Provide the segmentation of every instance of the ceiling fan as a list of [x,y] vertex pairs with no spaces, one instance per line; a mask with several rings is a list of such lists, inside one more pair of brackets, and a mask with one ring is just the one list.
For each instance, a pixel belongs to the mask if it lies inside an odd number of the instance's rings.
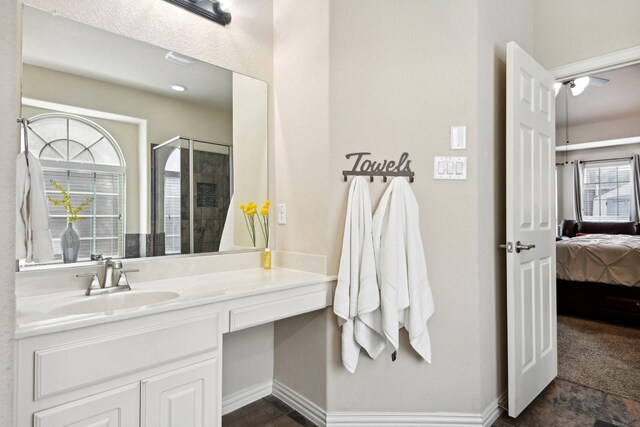
[[585,76],[563,82],[558,82],[554,84],[555,95],[557,96],[561,87],[564,85],[569,89],[570,89],[573,96],[577,96],[581,94],[586,88],[588,86],[600,87],[608,83],[609,79],[602,78],[593,76]]

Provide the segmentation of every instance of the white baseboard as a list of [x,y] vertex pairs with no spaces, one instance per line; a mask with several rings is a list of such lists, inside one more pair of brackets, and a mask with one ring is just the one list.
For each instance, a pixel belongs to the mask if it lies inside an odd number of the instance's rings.
[[508,395],[506,390],[497,398],[486,407],[482,414],[483,423],[483,427],[490,427],[499,417],[503,411],[502,407],[506,407]]
[[453,413],[387,412],[333,412],[329,413],[294,390],[279,382],[273,380],[273,395],[283,401],[320,427],[443,427],[447,426],[466,427],[490,427],[500,415],[502,411],[501,407],[506,397],[506,392],[488,405],[482,413]]
[[331,413],[327,414],[327,426],[332,427],[435,427],[454,426],[458,427],[483,426],[481,414],[454,413],[424,413],[414,412],[410,413],[390,412],[350,412],[346,413]]
[[312,422],[320,427],[325,427],[327,424],[327,415],[325,410],[313,402],[312,402],[297,392],[285,385],[275,380],[273,381],[272,394],[290,406]]
[[272,394],[272,382],[269,381],[262,384],[255,385],[223,397],[222,402],[222,414],[224,415],[260,399]]

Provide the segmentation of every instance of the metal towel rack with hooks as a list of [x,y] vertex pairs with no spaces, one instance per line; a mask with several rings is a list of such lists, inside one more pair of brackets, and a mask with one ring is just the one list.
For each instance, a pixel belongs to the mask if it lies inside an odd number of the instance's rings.
[[408,177],[410,183],[413,183],[415,174],[413,171],[407,172],[381,172],[379,173],[365,172],[343,171],[342,173],[344,182],[346,182],[349,175],[356,176],[367,176],[370,178],[370,182],[374,182],[374,177],[379,176],[383,177],[383,182],[387,182],[389,177]]

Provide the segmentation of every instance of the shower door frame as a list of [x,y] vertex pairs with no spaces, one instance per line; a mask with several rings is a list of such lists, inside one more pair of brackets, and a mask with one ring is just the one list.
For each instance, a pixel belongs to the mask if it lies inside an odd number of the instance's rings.
[[[220,146],[228,148],[229,152],[229,180],[230,200],[234,192],[233,144],[208,141],[178,135],[152,148],[152,163],[153,161],[153,152],[165,146],[180,140],[188,141],[189,165],[189,255],[193,255],[195,249],[194,228],[195,230],[194,217],[194,203],[195,199],[194,188],[194,182],[193,178],[194,174],[193,154],[194,150],[194,142]],[[158,214],[154,198],[152,205],[153,216],[152,220],[154,240],[157,235],[157,216]],[[156,245],[154,243],[154,257],[155,255],[155,249]],[[153,185],[157,188],[155,181]],[[151,179],[155,179],[154,175]]]

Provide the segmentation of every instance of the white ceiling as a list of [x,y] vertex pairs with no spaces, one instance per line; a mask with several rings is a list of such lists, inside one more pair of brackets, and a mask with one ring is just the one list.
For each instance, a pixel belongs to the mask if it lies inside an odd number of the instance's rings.
[[[573,126],[593,122],[603,121],[634,116],[640,116],[640,64],[604,72],[595,73],[594,76],[609,79],[608,83],[601,87],[589,86],[579,96],[568,95],[569,119],[569,125]],[[564,128],[566,123],[565,96],[566,87],[562,87],[556,99],[556,128]]]
[[[179,65],[165,60],[167,50],[67,19],[55,16],[50,13],[31,7],[24,7],[23,47],[23,62],[34,65],[118,84],[214,107],[231,111],[232,107],[232,72],[222,68],[196,60],[191,65]],[[180,93],[170,89],[171,84],[180,84],[186,86],[189,90]]]

